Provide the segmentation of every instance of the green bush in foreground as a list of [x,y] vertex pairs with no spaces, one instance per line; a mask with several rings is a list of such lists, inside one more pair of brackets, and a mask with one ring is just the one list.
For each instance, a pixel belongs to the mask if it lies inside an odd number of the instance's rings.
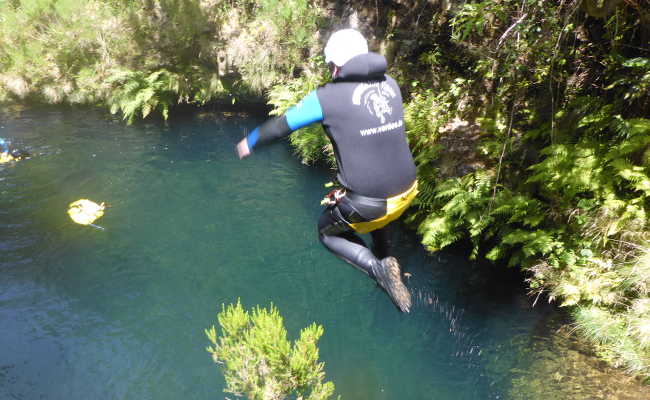
[[330,398],[335,388],[331,382],[322,383],[325,376],[323,369],[324,364],[318,361],[319,353],[316,343],[323,333],[323,327],[314,323],[301,331],[300,338],[292,344],[287,339],[287,333],[278,310],[272,304],[269,309],[257,307],[250,312],[246,311],[239,302],[235,305],[222,306],[222,310],[217,317],[221,330],[219,337],[214,325],[204,331],[213,345],[206,347],[215,362],[223,366],[227,386],[224,391],[253,400],[284,399],[291,395],[300,400],[322,400]]

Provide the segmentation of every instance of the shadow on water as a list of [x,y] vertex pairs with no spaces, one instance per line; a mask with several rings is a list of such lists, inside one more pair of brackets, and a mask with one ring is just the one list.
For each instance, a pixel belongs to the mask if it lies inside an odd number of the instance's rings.
[[[415,305],[410,315],[400,314],[374,282],[325,251],[318,242],[315,227],[330,171],[301,165],[285,143],[261,149],[244,162],[235,158],[232,146],[261,120],[243,115],[202,112],[166,123],[144,121],[129,126],[99,111],[47,107],[0,113],[0,135],[34,153],[34,158],[17,164],[0,166],[0,317],[0,398],[85,399],[135,398],[140,399],[223,398],[224,380],[203,348],[208,344],[202,330],[213,324],[221,305],[241,300],[245,307],[274,303],[282,313],[291,338],[314,320],[326,329],[319,345],[327,375],[344,399],[516,399],[569,398],[646,398],[644,388],[628,383],[623,397],[614,380],[620,377],[577,349],[574,338],[556,334],[560,313],[545,303],[532,308],[518,271],[466,261],[464,248],[431,254],[424,252],[415,234],[398,224],[395,231],[396,253],[403,266]],[[68,203],[84,197],[110,204],[105,216],[97,223],[106,228],[105,232],[73,224],[65,213]],[[590,388],[583,376],[595,378],[607,389]]]

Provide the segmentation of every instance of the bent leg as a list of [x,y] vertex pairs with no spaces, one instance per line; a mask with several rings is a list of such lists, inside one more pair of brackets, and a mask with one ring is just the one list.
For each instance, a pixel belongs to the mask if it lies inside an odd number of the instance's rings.
[[[403,312],[410,312],[411,298],[410,293],[401,280],[401,269],[395,257],[387,257],[379,260],[365,244],[362,239],[355,234],[350,226],[349,222],[355,223],[354,219],[358,214],[353,206],[345,202],[340,202],[336,205],[330,206],[325,209],[319,220],[319,237],[324,246],[337,256],[373,278],[387,293],[395,305]],[[372,236],[375,244],[382,247],[382,251],[387,251],[388,243],[388,230],[383,230]]]
[[343,216],[338,206],[329,206],[324,211],[319,220],[318,226],[319,234],[319,239],[324,246],[338,257],[349,263],[370,276],[374,278],[373,269],[373,264],[378,263],[378,259],[374,255],[371,250],[367,248],[363,240],[352,231]]

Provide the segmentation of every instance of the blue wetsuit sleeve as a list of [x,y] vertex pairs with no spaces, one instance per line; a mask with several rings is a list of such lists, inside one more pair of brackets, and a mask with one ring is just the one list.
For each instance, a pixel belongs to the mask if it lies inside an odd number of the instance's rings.
[[296,105],[290,108],[285,114],[288,125],[292,131],[294,131],[300,128],[323,120],[323,114],[316,90],[311,92]]
[[257,145],[269,142],[275,139],[287,136],[294,131],[303,127],[323,120],[323,114],[316,90],[311,92],[296,105],[290,108],[284,115],[270,119],[253,130],[247,137],[247,143],[250,151]]
[[251,151],[252,150],[256,144],[259,138],[259,127],[256,127],[247,137],[247,141],[248,147]]

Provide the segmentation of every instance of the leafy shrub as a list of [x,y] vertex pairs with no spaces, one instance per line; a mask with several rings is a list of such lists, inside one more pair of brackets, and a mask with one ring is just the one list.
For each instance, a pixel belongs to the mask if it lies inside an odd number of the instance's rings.
[[301,331],[299,339],[292,343],[287,340],[287,333],[278,310],[272,304],[269,309],[257,307],[250,312],[246,311],[239,302],[235,305],[223,306],[217,317],[222,332],[218,336],[215,325],[204,331],[212,344],[205,349],[211,353],[214,361],[223,366],[227,387],[224,391],[253,400],[264,400],[292,398],[311,400],[328,399],[334,393],[334,385],[330,382],[324,382],[323,363],[318,362],[319,353],[316,344],[324,331],[322,326],[313,324]]
[[[648,18],[647,10],[635,2],[620,2],[597,12],[597,19],[588,19],[579,5],[538,0],[468,1],[450,8],[450,40],[439,47],[453,48],[457,54],[443,58],[420,57],[420,63],[429,63],[433,88],[418,81],[406,109],[407,130],[417,163],[421,189],[410,221],[415,224],[425,246],[434,251],[467,238],[473,244],[472,256],[504,261],[527,272],[532,293],[542,295],[576,309],[577,330],[596,342],[610,361],[648,377],[647,320],[633,313],[647,300],[645,265],[634,260],[648,248],[648,226],[650,175],[650,100],[650,62],[639,49],[647,45],[648,30],[636,31]],[[449,76],[445,83],[436,81],[436,75]]]
[[260,97],[263,90],[290,79],[299,72],[314,67],[310,57],[318,43],[318,32],[324,10],[304,0],[278,1],[271,0],[257,1],[246,0],[223,2],[196,0],[113,0],[106,2],[95,0],[17,0],[0,3],[0,101],[20,101],[26,99],[48,103],[106,104],[115,112],[122,112],[126,121],[158,111],[166,118],[172,105],[191,102],[202,104],[214,100]]
[[174,103],[178,95],[186,92],[186,88],[181,88],[182,78],[175,74],[163,69],[149,74],[138,71],[116,71],[107,79],[107,83],[115,85],[116,89],[108,100],[111,107],[111,113],[121,112],[124,118],[130,124],[139,112],[142,118],[146,118],[151,111],[160,107],[164,118],[168,118],[170,106]]

